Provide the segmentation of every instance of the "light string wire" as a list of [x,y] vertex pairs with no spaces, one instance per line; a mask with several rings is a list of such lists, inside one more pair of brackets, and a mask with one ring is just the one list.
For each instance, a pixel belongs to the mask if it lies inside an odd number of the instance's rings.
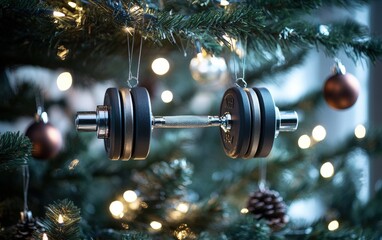
[[29,166],[26,164],[22,166],[23,180],[23,191],[24,205],[24,209],[23,209],[25,214],[27,213],[28,209],[28,197],[29,181],[30,177],[29,172]]

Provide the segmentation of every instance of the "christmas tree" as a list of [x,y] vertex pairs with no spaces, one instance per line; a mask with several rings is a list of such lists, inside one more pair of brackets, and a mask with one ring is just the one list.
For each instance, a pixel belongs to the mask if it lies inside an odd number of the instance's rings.
[[[0,150],[0,239],[380,239],[382,235],[382,211],[378,205],[382,200],[378,157],[382,149],[378,92],[382,43],[378,37],[381,2],[361,0],[294,1],[262,0],[189,0],[185,1],[163,0],[82,0],[70,1],[0,0],[1,55]],[[232,94],[244,94],[247,104],[237,112],[227,115],[224,107],[229,107],[227,90]],[[294,130],[293,113],[285,113],[280,110],[295,110],[299,117],[298,130],[283,134],[282,130]],[[182,122],[182,129],[163,129],[172,121]],[[240,140],[232,138],[226,132],[240,131]],[[193,128],[197,125],[208,124],[218,127]],[[235,148],[229,150],[231,141],[235,143]]]

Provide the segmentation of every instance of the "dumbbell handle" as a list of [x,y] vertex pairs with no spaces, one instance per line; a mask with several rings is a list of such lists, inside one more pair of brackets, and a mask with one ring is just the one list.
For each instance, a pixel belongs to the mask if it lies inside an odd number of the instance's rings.
[[[192,115],[170,116],[154,116],[152,119],[153,128],[192,128],[215,127],[220,127],[226,132],[231,129],[231,114],[227,113],[222,116],[202,116]],[[98,138],[108,138],[108,117],[107,110],[101,106],[97,106],[97,112],[78,112],[75,121],[77,131],[97,131]],[[280,131],[296,131],[298,124],[298,117],[296,111],[280,111],[276,107],[276,127],[277,133]]]

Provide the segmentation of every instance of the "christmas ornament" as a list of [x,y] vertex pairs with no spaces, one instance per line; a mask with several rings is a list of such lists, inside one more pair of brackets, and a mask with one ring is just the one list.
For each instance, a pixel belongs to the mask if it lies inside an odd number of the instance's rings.
[[227,66],[224,58],[220,57],[216,57],[201,53],[198,53],[196,57],[191,60],[190,65],[190,69],[193,79],[202,84],[223,84],[227,80],[228,76]]
[[286,213],[286,205],[283,201],[282,197],[280,196],[278,192],[272,190],[266,189],[262,189],[264,190],[259,190],[250,195],[247,205],[248,211],[254,215],[255,219],[259,220],[264,219],[268,225],[273,231],[277,231],[284,227],[288,223],[289,219]]
[[342,109],[346,109],[352,106],[356,101],[358,97],[360,85],[358,81],[352,74],[346,73],[345,67],[337,60],[333,70],[333,75],[328,78],[325,83],[324,88],[324,97],[326,101],[329,106],[335,109],[341,110]]
[[38,119],[31,124],[27,129],[25,135],[29,138],[32,143],[32,156],[37,159],[49,159],[54,158],[58,154],[62,147],[63,142],[61,134],[58,129],[51,124],[46,122],[41,119]]
[[95,112],[78,112],[76,117],[75,124],[78,131],[92,131],[97,132],[97,137],[104,140],[106,150],[110,159],[114,160],[145,159],[149,152],[152,128],[188,128],[221,127],[220,135],[225,153],[232,158],[243,158],[266,157],[272,149],[273,141],[280,131],[293,131],[297,129],[298,121],[297,113],[293,111],[286,112],[280,111],[275,105],[271,95],[266,88],[256,88],[250,89],[239,87],[232,87],[225,92],[221,103],[220,112],[221,116],[195,116],[191,115],[177,116],[152,116],[150,98],[146,88],[136,87],[131,89],[122,89],[110,88],[105,92],[104,105],[98,105]]

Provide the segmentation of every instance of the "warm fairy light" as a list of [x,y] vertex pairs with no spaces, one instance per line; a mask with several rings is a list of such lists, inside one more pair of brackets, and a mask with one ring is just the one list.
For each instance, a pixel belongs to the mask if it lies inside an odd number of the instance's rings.
[[326,130],[323,126],[319,125],[318,125],[313,129],[312,134],[312,136],[314,140],[318,142],[324,140],[326,136]]
[[170,69],[170,65],[167,59],[163,58],[158,58],[153,61],[151,66],[154,73],[158,75],[162,75],[166,74],[169,70]]
[[298,145],[301,149],[305,149],[309,148],[311,144],[311,140],[309,136],[307,135],[302,135],[298,140]]
[[132,34],[132,33],[136,30],[132,27],[124,27],[123,29],[125,32],[130,34],[131,36]]
[[61,12],[57,11],[53,11],[53,16],[56,17],[65,17],[65,14]]
[[220,3],[221,6],[225,6],[229,5],[229,2],[226,0],[221,0]]
[[48,122],[48,116],[47,111],[46,113],[45,111],[41,113],[40,117],[43,122],[46,123]]
[[60,214],[59,213],[58,219],[59,220],[57,220],[59,224],[63,224],[64,223],[63,216]]
[[57,86],[60,91],[65,91],[69,89],[71,87],[72,83],[72,75],[68,72],[64,72],[60,74],[59,75],[57,78]]
[[184,202],[180,203],[179,203],[176,208],[176,210],[182,213],[187,213],[189,209],[189,204],[187,203],[182,203]]
[[43,233],[42,238],[42,240],[48,240],[48,237],[46,233]]
[[68,167],[69,170],[73,170],[79,163],[79,160],[77,159],[75,159],[71,161]]
[[137,193],[136,195],[135,191],[131,190],[128,190],[124,192],[123,197],[127,203],[128,202],[131,203],[136,201],[137,199]]
[[109,210],[114,217],[118,217],[119,218],[123,217],[123,213],[124,209],[123,203],[119,201],[114,201],[110,204],[109,209]]
[[339,227],[339,222],[336,220],[331,221],[328,225],[328,230],[330,231],[334,231],[338,229]]
[[354,131],[355,136],[360,139],[364,138],[366,135],[366,129],[362,124],[358,124],[360,125],[357,125]]
[[69,1],[68,4],[70,7],[75,8],[76,8],[77,4],[74,2]]
[[167,90],[166,90],[162,92],[161,97],[162,101],[165,103],[170,103],[173,99],[173,93],[171,91]]
[[246,208],[242,208],[240,212],[243,214],[246,214],[250,211]]
[[334,167],[331,162],[326,162],[321,166],[320,171],[321,176],[325,178],[329,178],[333,176],[334,172]]
[[151,228],[155,230],[160,230],[162,228],[162,224],[160,222],[156,221],[152,221],[150,224]]

